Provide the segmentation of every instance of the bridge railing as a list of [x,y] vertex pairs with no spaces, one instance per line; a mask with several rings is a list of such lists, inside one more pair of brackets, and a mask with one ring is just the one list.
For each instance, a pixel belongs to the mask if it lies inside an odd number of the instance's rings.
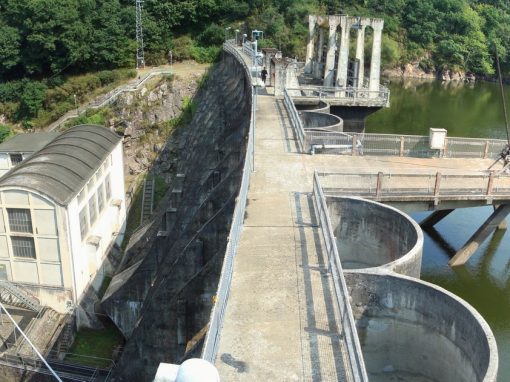
[[345,280],[336,242],[329,215],[325,197],[320,182],[318,173],[314,172],[313,188],[314,202],[319,215],[319,219],[327,254],[335,291],[335,299],[340,315],[340,319],[347,351],[349,371],[355,382],[368,382],[368,377],[356,328],[353,314],[349,299],[349,294]]
[[390,90],[387,87],[380,85],[378,90],[370,90],[364,87],[328,87],[322,86],[300,85],[302,86],[289,88],[293,98],[316,98],[320,100],[330,101],[333,100],[337,101],[341,100],[347,103],[354,102],[365,104],[384,106],[389,105]]
[[286,88],[284,91],[284,103],[289,115],[290,121],[297,138],[300,150],[304,152],[308,151],[308,147],[306,138],[307,138],[303,125],[302,121],[296,108],[294,103]]
[[[250,126],[248,134],[248,139],[240,189],[235,207],[226,250],[214,305],[211,312],[208,331],[204,343],[201,357],[209,362],[214,363],[216,359],[221,332],[230,291],[233,269],[234,260],[239,243],[242,230],[246,207],[246,203],[251,175],[253,168],[253,150],[254,108],[255,106],[252,97],[252,109],[250,121]],[[225,43],[222,48],[233,55],[243,66],[245,70],[247,78],[251,78],[251,73],[244,59],[235,47],[231,44]]]
[[448,137],[443,150],[431,149],[428,136],[366,133],[362,135],[362,154],[367,155],[383,155],[409,157],[438,157],[461,158],[496,158],[508,142],[504,140],[496,139]]
[[499,196],[510,195],[510,179],[508,175],[498,174],[494,171],[483,173],[462,174],[422,173],[385,173],[381,172],[375,173],[319,173],[323,192],[328,195],[335,195],[358,196],[380,201],[402,201],[407,200],[439,202],[441,200],[485,200],[489,202]]

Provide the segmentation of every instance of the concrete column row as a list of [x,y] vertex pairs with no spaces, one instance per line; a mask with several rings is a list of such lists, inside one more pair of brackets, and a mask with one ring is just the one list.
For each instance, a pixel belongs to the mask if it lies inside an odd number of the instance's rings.
[[[344,16],[328,16],[328,22],[329,26],[328,35],[327,53],[325,59],[323,86],[338,86],[342,87],[347,85],[350,35],[350,31],[353,25],[362,19]],[[362,86],[364,81],[364,48],[365,30],[368,25],[372,27],[374,31],[369,82],[369,90],[374,91],[379,91],[380,76],[381,54],[382,32],[384,21],[380,19],[369,19],[365,25],[361,25],[357,32],[356,51],[356,58],[359,60],[360,66],[358,86]],[[323,60],[324,28],[319,28],[318,48],[316,45],[316,37],[318,25],[318,16],[309,15],[309,35],[305,68],[306,73],[319,77],[320,73],[319,68]],[[316,63],[314,68],[314,53],[317,48]],[[335,74],[335,62],[337,54],[338,49],[338,61]],[[339,36],[337,36],[337,30],[340,25]],[[339,37],[339,44],[336,43]]]

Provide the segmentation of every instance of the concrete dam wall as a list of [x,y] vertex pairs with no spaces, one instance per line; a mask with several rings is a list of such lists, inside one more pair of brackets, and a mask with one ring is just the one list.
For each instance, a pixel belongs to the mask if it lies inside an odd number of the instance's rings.
[[251,85],[240,63],[227,53],[223,53],[223,60],[211,70],[205,86],[196,97],[198,108],[191,123],[182,134],[175,182],[163,200],[165,205],[156,212],[152,220],[134,234],[128,246],[125,257],[102,300],[102,306],[123,333],[127,340],[125,348],[114,373],[115,381],[151,381],[160,362],[181,363],[183,358],[195,355],[200,346],[200,339],[207,325],[217,287],[235,203],[239,190],[240,178],[246,152],[246,135],[249,129],[251,104]]

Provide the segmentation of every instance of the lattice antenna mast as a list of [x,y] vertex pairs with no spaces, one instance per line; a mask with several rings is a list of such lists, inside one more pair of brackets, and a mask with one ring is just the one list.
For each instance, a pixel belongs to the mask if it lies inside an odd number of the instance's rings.
[[136,64],[136,68],[145,68],[144,51],[143,37],[142,16],[142,6],[143,0],[135,0],[136,12],[136,37],[137,43]]

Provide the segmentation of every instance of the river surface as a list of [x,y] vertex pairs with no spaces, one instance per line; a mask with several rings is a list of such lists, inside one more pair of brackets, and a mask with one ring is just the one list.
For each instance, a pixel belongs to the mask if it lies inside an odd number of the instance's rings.
[[[436,225],[433,230],[424,233],[425,240],[422,267],[422,279],[436,284],[460,296],[477,309],[489,324],[496,338],[499,352],[498,382],[510,381],[510,230],[499,230],[489,237],[465,265],[453,269],[448,266],[448,261],[453,255],[479,227],[492,212],[492,207],[473,208],[456,210]],[[392,80],[389,85],[391,92],[391,107],[377,112],[367,119],[367,132],[427,135],[429,127],[446,128],[449,136],[466,137],[485,137],[506,139],[503,110],[499,87],[492,83],[477,83],[473,85],[443,84],[438,81],[396,81]],[[413,218],[419,222],[427,216],[429,212],[411,214]],[[505,86],[506,99],[510,101],[510,86]]]

